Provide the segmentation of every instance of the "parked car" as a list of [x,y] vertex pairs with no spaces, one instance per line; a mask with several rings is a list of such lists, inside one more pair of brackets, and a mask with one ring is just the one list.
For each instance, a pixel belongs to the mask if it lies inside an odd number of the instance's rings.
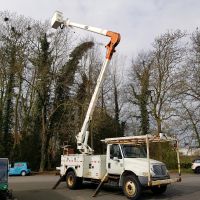
[[31,170],[28,163],[26,162],[15,162],[9,169],[9,175],[19,175],[23,176],[30,175],[31,171]]
[[196,159],[192,162],[192,170],[196,173],[200,174],[200,158]]

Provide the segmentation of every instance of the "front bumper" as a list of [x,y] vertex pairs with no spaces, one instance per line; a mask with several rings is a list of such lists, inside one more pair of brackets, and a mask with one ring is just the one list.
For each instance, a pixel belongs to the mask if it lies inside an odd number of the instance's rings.
[[150,186],[163,185],[174,183],[177,182],[181,182],[181,177],[177,177],[179,178],[170,178],[172,179],[168,178],[170,179],[158,180],[151,181],[147,184]]
[[176,178],[170,178],[169,176],[161,177],[152,177],[150,182],[149,180],[148,182],[148,177],[146,176],[139,176],[138,178],[142,186],[146,187],[149,186],[163,185],[170,184],[176,182],[181,182],[181,178],[180,177]]

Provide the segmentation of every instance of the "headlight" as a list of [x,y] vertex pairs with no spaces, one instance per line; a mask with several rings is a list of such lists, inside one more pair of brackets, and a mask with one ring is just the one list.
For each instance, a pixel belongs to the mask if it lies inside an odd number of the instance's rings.
[[7,189],[8,188],[7,185],[3,185],[5,186],[2,188]]
[[144,176],[148,176],[148,172],[143,172],[142,175]]

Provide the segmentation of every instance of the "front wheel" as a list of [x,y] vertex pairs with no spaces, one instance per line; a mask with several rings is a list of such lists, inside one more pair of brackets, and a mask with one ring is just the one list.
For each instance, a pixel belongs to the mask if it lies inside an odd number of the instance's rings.
[[134,200],[138,199],[141,193],[141,186],[139,181],[137,177],[133,175],[129,176],[126,176],[124,179],[123,187],[123,191],[126,197],[132,200]]
[[167,185],[162,185],[158,186],[153,186],[151,189],[151,191],[155,194],[163,194],[167,189]]

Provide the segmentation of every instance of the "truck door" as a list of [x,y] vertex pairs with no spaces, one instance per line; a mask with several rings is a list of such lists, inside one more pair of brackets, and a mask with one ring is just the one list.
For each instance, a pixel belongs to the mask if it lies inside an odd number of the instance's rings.
[[123,159],[120,146],[117,144],[113,144],[108,146],[107,159],[107,170],[109,174],[116,174],[120,175],[123,171]]

